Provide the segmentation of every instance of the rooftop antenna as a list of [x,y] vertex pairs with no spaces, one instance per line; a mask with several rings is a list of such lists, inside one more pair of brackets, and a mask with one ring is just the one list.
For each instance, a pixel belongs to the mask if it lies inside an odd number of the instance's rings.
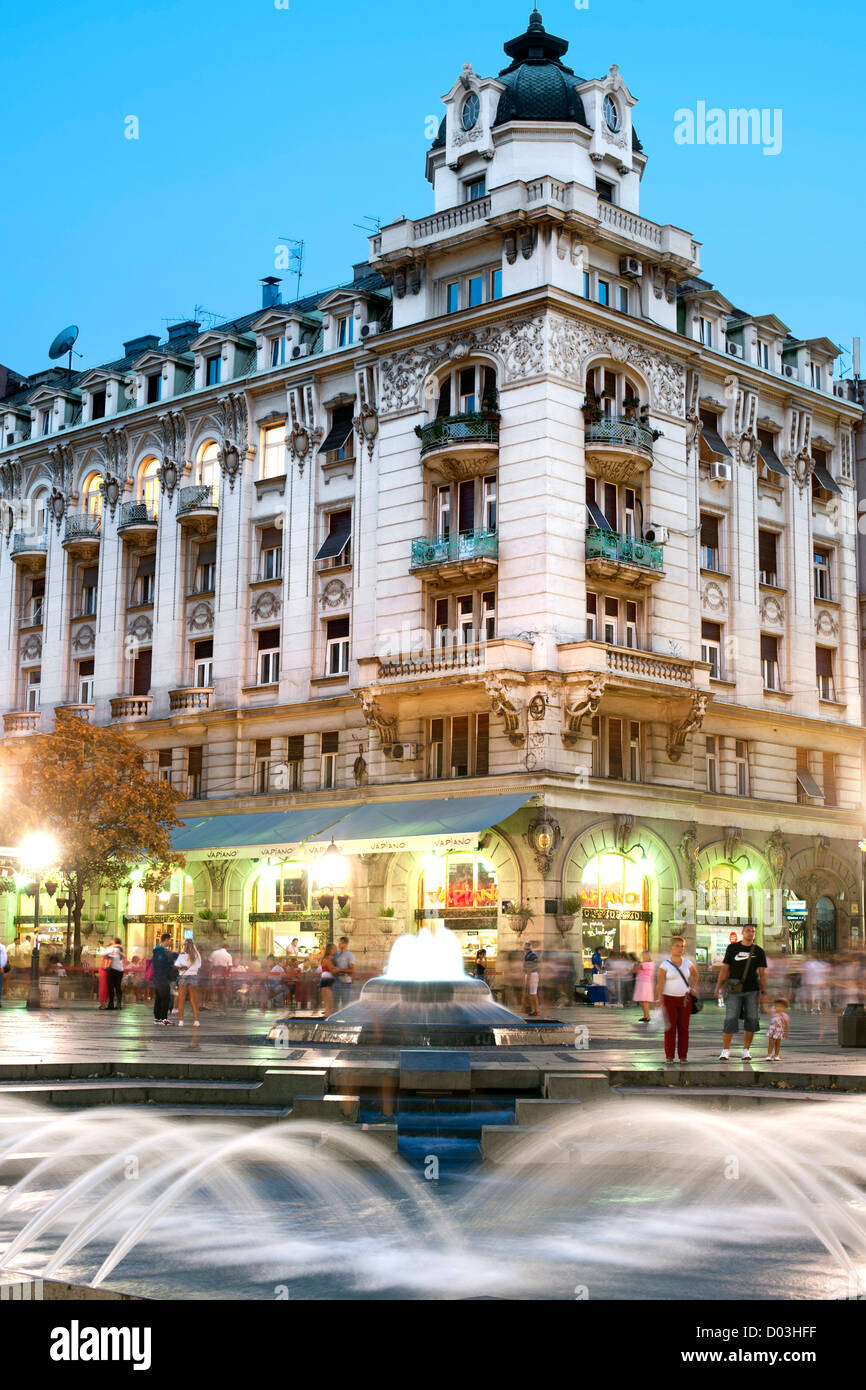
[[290,254],[289,267],[290,271],[296,274],[296,288],[295,299],[300,300],[300,287],[303,271],[305,244],[303,240],[286,237],[279,238],[289,249]]
[[860,360],[861,352],[861,338],[858,336],[853,339],[852,358],[852,369],[854,380],[859,382],[861,374],[860,368],[861,364]]
[[[369,235],[378,235],[381,231],[382,223],[380,217],[371,215],[364,215],[364,221],[360,224],[358,223],[352,224]],[[364,224],[373,224],[372,226]]]
[[79,328],[75,325],[70,325],[56,335],[49,348],[48,355],[51,360],[56,360],[68,353],[69,360],[67,369],[70,379],[72,375],[72,365],[73,347],[79,334]]

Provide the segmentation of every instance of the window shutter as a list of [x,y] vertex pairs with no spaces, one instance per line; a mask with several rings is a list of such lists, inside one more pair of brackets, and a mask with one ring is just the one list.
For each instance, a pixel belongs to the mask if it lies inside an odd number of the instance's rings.
[[216,563],[217,554],[217,545],[216,540],[200,544],[197,555],[197,562],[199,566]]
[[212,659],[213,655],[213,639],[199,641],[194,644],[194,660],[203,660]]
[[257,760],[266,758],[269,759],[271,754],[271,743],[270,739],[257,739],[255,742],[255,756]]
[[201,774],[203,765],[203,748],[200,746],[189,748],[188,753],[187,771],[190,776],[196,776]]
[[258,632],[258,651],[271,650],[280,647],[280,628],[274,629],[262,630]]
[[303,761],[305,749],[305,739],[304,735],[295,735],[289,736],[288,743],[288,762],[294,762]]
[[327,637],[328,641],[337,639],[348,638],[350,634],[350,620],[347,615],[346,617],[329,620],[327,623]]
[[832,653],[831,649],[820,647],[816,647],[816,673],[819,677],[824,676],[832,679]]
[[137,579],[151,576],[155,574],[156,556],[154,553],[144,555],[139,559],[136,574]]
[[777,539],[774,533],[759,531],[759,568],[761,572],[774,574],[776,570],[777,554]]
[[283,542],[283,531],[275,527],[267,527],[262,529],[261,534],[261,548],[263,551],[282,548]]
[[95,566],[87,566],[82,572],[82,588],[95,588],[98,584],[99,565]]
[[321,748],[322,754],[337,753],[339,746],[339,731],[332,732],[323,732],[321,736]]
[[778,640],[776,637],[762,634],[761,639],[761,657],[762,661],[777,661],[778,653]]

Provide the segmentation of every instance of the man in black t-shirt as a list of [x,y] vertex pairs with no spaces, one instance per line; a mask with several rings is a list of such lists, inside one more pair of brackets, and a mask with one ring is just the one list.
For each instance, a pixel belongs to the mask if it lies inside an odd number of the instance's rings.
[[751,1061],[750,1046],[753,1036],[759,1025],[759,1006],[761,998],[766,994],[766,956],[762,948],[755,943],[756,928],[750,925],[742,927],[742,939],[728,945],[720,971],[715,993],[718,998],[728,979],[741,988],[727,991],[722,1050],[719,1055],[721,1060],[728,1060],[731,1041],[742,1012],[744,1020],[743,1059]]

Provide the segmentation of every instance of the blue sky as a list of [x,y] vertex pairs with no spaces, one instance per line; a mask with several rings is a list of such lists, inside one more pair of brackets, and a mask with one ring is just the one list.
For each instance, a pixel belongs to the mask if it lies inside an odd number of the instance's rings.
[[[354,223],[429,212],[432,193],[424,179],[425,124],[467,60],[486,76],[506,65],[501,43],[525,28],[531,0],[413,6],[393,0],[363,6],[343,0],[243,0],[149,0],[148,5],[47,3],[28,7],[1,0],[0,117],[5,135],[4,204],[0,228],[0,361],[25,373],[43,369],[54,332],[72,321],[81,325],[79,369],[119,356],[123,339],[158,331],[200,307],[223,318],[249,311],[259,304],[258,278],[273,271],[274,248],[286,235],[306,241],[305,290],[346,281],[368,246]],[[862,0],[842,0],[820,7],[797,0],[733,0],[696,10],[693,0],[592,0],[580,10],[572,0],[549,0],[540,6],[547,30],[570,39],[568,62],[582,78],[600,76],[615,61],[638,102],[636,124],[650,161],[643,181],[642,212],[654,220],[682,225],[704,243],[703,273],[740,307],[779,314],[800,337],[827,335],[844,346],[866,328],[864,277],[852,270],[861,252],[864,193],[861,152],[864,27]],[[674,112],[702,101],[709,106],[782,108],[784,145],[777,158],[752,147],[679,146],[674,142]],[[128,116],[139,118],[139,139],[123,137]]]

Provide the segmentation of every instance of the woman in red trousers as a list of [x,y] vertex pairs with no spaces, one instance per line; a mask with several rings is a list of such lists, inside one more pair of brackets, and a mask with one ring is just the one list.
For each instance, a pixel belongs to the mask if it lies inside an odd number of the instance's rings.
[[695,963],[684,955],[685,939],[681,936],[674,935],[671,939],[669,956],[661,962],[658,971],[656,990],[656,1004],[664,1009],[666,1025],[664,1035],[665,1055],[667,1064],[673,1063],[678,1052],[680,1064],[688,1063],[689,1024],[692,1008],[692,999],[698,988],[699,978]]

